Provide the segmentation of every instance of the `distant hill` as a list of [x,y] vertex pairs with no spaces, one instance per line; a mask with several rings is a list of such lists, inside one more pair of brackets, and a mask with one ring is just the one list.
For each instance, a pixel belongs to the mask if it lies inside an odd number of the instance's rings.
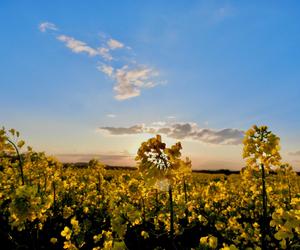
[[238,174],[241,172],[237,170],[236,171],[234,170],[225,169],[209,170],[203,170],[205,169],[201,170],[203,169],[199,170],[194,170],[196,169],[192,170],[192,172],[197,173],[215,174],[222,174],[227,175],[234,174]]
[[[105,165],[105,169],[110,170],[137,170],[137,168],[136,167],[128,166],[117,166],[109,165]],[[86,162],[78,162],[74,163],[63,163],[63,166],[66,167],[73,166],[79,168],[86,168],[88,167],[88,163]]]
[[[192,172],[195,173],[215,174],[220,174],[229,175],[234,174],[238,174],[241,172],[238,170],[220,169],[215,169],[211,170],[207,169],[193,169]],[[110,170],[126,170],[133,171],[137,170],[137,167],[129,166],[121,166],[105,165],[105,169]],[[87,162],[79,162],[75,163],[63,163],[64,167],[74,166],[75,167],[81,168],[85,168],[89,165],[88,164]],[[300,172],[296,172],[298,176],[300,176]]]

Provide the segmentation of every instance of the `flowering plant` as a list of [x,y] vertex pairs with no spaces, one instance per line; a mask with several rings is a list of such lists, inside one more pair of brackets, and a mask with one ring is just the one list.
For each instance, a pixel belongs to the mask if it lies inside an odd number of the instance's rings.
[[182,149],[181,143],[178,142],[169,148],[167,148],[165,143],[162,142],[160,134],[155,137],[151,138],[147,141],[142,143],[137,153],[136,159],[138,162],[138,167],[140,172],[144,178],[147,183],[151,185],[159,183],[163,181],[167,180],[170,184],[178,179],[181,179],[185,176],[191,174],[191,163],[187,158],[185,162],[180,158],[181,154],[180,150]]

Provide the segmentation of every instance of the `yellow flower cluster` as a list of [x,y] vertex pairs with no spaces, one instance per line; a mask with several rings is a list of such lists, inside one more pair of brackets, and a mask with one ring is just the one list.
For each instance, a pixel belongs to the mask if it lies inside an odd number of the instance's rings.
[[[267,128],[254,126],[245,135],[243,155],[248,165],[239,174],[227,176],[220,174],[191,174],[191,161],[181,159],[181,146],[179,142],[167,149],[160,137],[153,138],[142,144],[137,157],[139,171],[130,171],[106,170],[102,164],[93,160],[86,167],[64,166],[53,158],[41,153],[34,152],[31,148],[22,151],[24,143],[17,138],[14,143],[20,151],[20,159],[11,143],[6,140],[13,135],[18,138],[20,134],[13,130],[9,132],[0,129],[0,211],[3,224],[7,230],[7,237],[17,244],[24,242],[24,235],[32,235],[32,239],[26,239],[31,246],[37,243],[45,248],[83,249],[126,249],[126,244],[133,244],[132,248],[149,244],[152,248],[167,247],[161,245],[162,239],[167,240],[182,248],[234,250],[239,249],[257,250],[261,248],[262,231],[261,222],[263,211],[261,172],[262,163],[266,169],[265,179],[267,204],[267,233],[265,239],[269,249],[293,249],[299,244],[300,232],[300,181],[290,165],[281,163],[279,148],[279,138],[271,133]],[[154,162],[148,162],[145,152],[151,152],[151,149],[162,149],[171,166],[165,170],[153,167]],[[170,183],[172,187],[173,222],[170,221],[169,188]],[[20,160],[21,158],[24,184],[22,184]],[[170,236],[170,230],[174,230],[172,240]]]

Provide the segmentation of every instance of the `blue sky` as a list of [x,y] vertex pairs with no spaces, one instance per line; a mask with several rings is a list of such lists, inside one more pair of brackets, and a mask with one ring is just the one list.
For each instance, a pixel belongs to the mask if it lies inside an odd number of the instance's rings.
[[185,155],[191,157],[195,168],[240,168],[243,164],[241,157],[242,146],[240,142],[242,132],[254,124],[265,124],[281,138],[283,158],[300,170],[300,88],[299,84],[300,76],[300,23],[299,16],[300,4],[296,1],[285,2],[239,1],[171,1],[103,1],[1,1],[0,78],[1,93],[0,104],[0,123],[9,128],[14,127],[21,131],[28,143],[38,150],[57,155],[63,160],[81,160],[97,155],[105,162],[112,164],[130,165],[134,164],[132,159],[140,143],[158,132],[162,132],[163,138],[169,144],[178,140],[182,141]]

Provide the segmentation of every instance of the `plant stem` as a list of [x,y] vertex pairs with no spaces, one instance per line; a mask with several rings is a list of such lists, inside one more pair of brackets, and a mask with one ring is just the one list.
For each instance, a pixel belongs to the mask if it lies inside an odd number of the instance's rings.
[[185,179],[184,180],[184,187],[185,201],[185,215],[187,222],[188,220],[188,211],[187,204],[188,200],[187,191],[187,185]]
[[170,237],[172,244],[173,248],[176,249],[175,245],[174,244],[174,217],[173,202],[172,191],[172,187],[170,183],[169,188],[169,198],[170,214]]
[[98,183],[97,188],[99,193],[101,193],[101,178],[99,172],[97,178],[98,176],[98,182],[97,185]]
[[56,186],[54,181],[52,182],[53,192],[53,208],[55,212],[56,209]]
[[267,214],[267,197],[265,181],[265,173],[264,164],[261,164],[262,178],[262,191],[263,209],[263,213],[262,222],[261,226],[262,236],[261,240],[262,250],[266,250],[267,249],[266,238]]
[[12,144],[17,153],[17,154],[19,161],[19,163],[21,175],[22,186],[23,185],[25,184],[24,180],[23,167],[23,162],[21,156],[17,147],[14,142],[11,141],[11,140],[7,138],[7,141],[11,144]]

